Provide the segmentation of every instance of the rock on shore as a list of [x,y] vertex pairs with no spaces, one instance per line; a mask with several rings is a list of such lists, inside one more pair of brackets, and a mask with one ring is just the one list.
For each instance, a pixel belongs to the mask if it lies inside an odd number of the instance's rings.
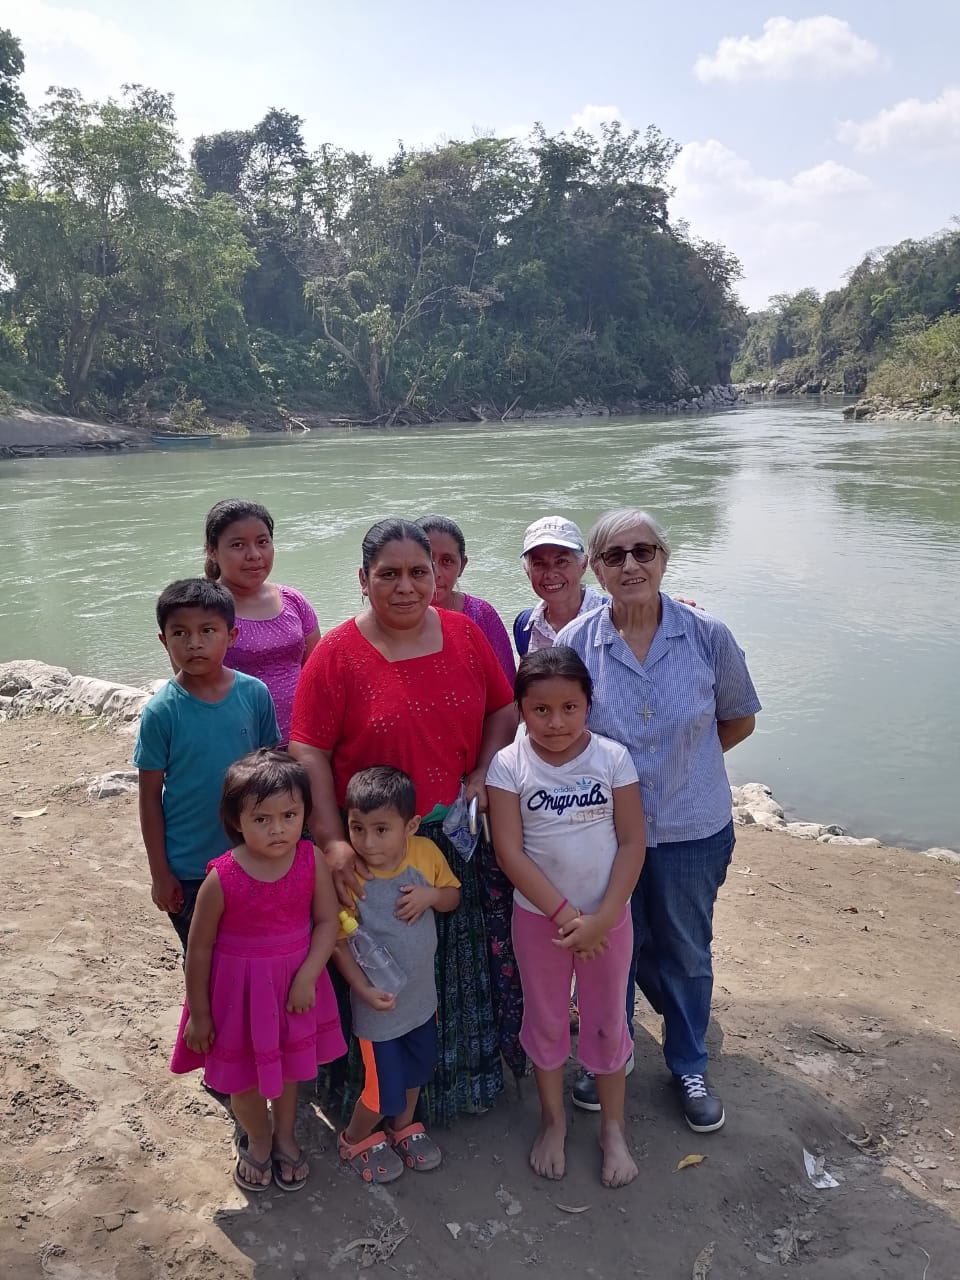
[[915,399],[897,401],[878,395],[866,397],[842,409],[844,419],[855,421],[924,421],[954,423],[960,423],[960,411],[954,411],[944,407],[932,408]]

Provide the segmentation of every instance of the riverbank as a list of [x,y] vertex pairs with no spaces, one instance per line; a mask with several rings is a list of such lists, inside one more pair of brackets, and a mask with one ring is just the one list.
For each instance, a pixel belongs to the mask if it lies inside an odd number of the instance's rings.
[[[158,444],[153,434],[172,431],[169,416],[162,416],[150,424],[100,423],[87,419],[16,409],[0,414],[0,460],[150,449],[188,443],[191,432],[175,432],[175,440]],[[703,389],[695,387],[673,401],[620,401],[609,404],[578,401],[568,405],[523,409],[510,405],[504,414],[490,406],[477,406],[462,415],[462,421],[525,421],[597,418],[635,414],[687,414],[718,411],[742,403],[738,392],[731,387],[720,385]],[[228,421],[213,414],[209,423],[211,433],[228,439],[240,435],[306,434],[311,431],[344,426],[373,428],[425,424],[434,420],[386,415],[373,419],[346,410],[299,410],[295,412],[256,410],[237,414]]]
[[[91,677],[74,675],[65,668],[30,660],[18,660],[0,665],[0,720],[21,718],[39,712],[64,714],[98,720],[103,725],[134,734],[142,706],[160,682],[145,688],[115,683]],[[822,843],[880,847],[881,841],[877,837],[853,835],[837,824],[812,820],[788,821],[783,807],[765,783],[751,782],[732,787],[734,823],[738,826],[755,825],[794,838]],[[960,864],[960,852],[940,847],[920,850],[922,855]],[[124,785],[133,790],[135,783],[130,781]]]
[[[306,1086],[301,1090],[300,1135],[314,1166],[306,1193],[246,1198],[229,1181],[229,1120],[192,1077],[174,1078],[166,1068],[183,992],[174,934],[150,902],[133,795],[94,799],[89,780],[128,767],[131,738],[76,715],[34,714],[0,723],[0,847],[6,891],[0,904],[0,1102],[6,1118],[6,1158],[0,1166],[0,1252],[5,1276],[150,1280],[175,1273],[179,1280],[285,1280],[373,1263],[369,1275],[519,1280],[530,1275],[618,1280],[627,1273],[665,1280],[742,1275],[827,1280],[945,1280],[955,1274],[960,1222],[960,1149],[958,1145],[957,868],[888,848],[803,843],[753,823],[739,830],[736,861],[717,905],[712,1073],[726,1101],[728,1124],[718,1135],[695,1136],[681,1124],[655,1041],[659,1029],[648,1009],[641,1017],[636,1070],[628,1082],[626,1115],[641,1177],[620,1193],[600,1187],[595,1116],[571,1111],[567,1177],[558,1184],[535,1178],[525,1161],[537,1120],[533,1082],[510,1088],[492,1111],[437,1133],[446,1159],[443,1172],[371,1190],[338,1164],[331,1118]],[[840,1185],[819,1191],[803,1171],[806,1147]],[[675,1171],[690,1154],[707,1156],[702,1164]]]

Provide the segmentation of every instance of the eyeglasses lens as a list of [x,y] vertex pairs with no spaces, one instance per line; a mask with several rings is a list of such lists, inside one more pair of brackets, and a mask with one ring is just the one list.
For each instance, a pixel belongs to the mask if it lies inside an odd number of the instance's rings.
[[647,563],[653,560],[659,547],[655,544],[638,543],[628,549],[617,547],[612,548],[602,554],[601,558],[608,567],[619,567],[625,562],[627,554],[631,554],[637,563]]

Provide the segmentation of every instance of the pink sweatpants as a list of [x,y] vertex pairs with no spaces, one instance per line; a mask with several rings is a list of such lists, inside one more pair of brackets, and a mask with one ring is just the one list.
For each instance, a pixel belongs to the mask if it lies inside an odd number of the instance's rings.
[[572,976],[576,975],[580,1024],[578,1058],[584,1068],[598,1075],[611,1074],[624,1066],[632,1048],[625,1012],[627,981],[633,946],[632,921],[628,905],[609,935],[609,946],[603,954],[587,961],[553,944],[558,935],[557,926],[545,917],[514,904],[511,934],[523,988],[524,1010],[520,1042],[532,1062],[542,1070],[554,1070],[562,1066],[570,1054],[569,1008]]

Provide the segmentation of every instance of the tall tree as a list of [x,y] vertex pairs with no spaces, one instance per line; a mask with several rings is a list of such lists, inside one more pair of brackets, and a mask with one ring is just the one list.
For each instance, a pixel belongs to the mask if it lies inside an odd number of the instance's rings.
[[28,120],[27,102],[19,86],[19,80],[25,70],[21,43],[9,30],[0,28],[0,196],[4,192],[16,167],[17,162],[25,146]]
[[244,243],[234,209],[222,199],[197,204],[189,199],[170,98],[139,86],[127,86],[122,102],[89,103],[74,90],[53,90],[37,115],[30,137],[37,156],[35,172],[11,194],[2,209],[5,266],[14,280],[8,304],[23,319],[28,343],[39,360],[58,363],[63,397],[74,408],[85,398],[106,348],[112,365],[132,365],[140,382],[161,369],[174,348],[203,349],[209,327],[223,325],[231,312],[238,321],[237,290],[255,259]]

